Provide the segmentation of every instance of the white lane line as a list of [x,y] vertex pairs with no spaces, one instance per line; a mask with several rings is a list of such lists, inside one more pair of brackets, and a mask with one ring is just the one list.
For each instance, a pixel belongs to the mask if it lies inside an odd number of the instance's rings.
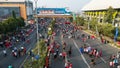
[[[108,63],[101,57],[100,58],[104,63]],[[89,43],[85,43],[89,46],[91,45]]]
[[87,64],[88,68],[92,68],[90,66],[83,55],[80,51],[78,46],[74,40],[72,39],[74,43],[74,44],[80,53],[83,60],[86,64]]
[[105,63],[108,63],[101,57],[100,59]]
[[29,56],[28,54],[27,56],[23,62],[20,66],[19,68],[23,68],[22,67]]
[[[28,54],[22,63],[19,67],[19,68],[23,68],[22,67],[29,56]],[[31,48],[32,50],[32,46],[26,51],[27,54],[30,50]]]

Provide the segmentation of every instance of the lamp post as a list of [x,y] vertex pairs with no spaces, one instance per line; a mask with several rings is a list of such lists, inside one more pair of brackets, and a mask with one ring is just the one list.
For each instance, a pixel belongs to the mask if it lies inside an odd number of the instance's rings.
[[35,2],[35,19],[36,23],[37,35],[37,39],[38,51],[38,56],[40,54],[39,43],[39,36],[38,29],[38,25],[37,12],[37,1],[39,0],[34,0]]

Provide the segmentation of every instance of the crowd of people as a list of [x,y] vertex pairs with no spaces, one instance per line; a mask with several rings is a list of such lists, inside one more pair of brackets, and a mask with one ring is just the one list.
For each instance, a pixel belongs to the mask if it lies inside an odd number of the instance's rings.
[[[5,56],[3,57],[5,58],[9,58],[6,56],[10,56],[9,55],[17,58],[20,57],[24,56],[26,53],[26,47],[20,43],[22,42],[29,43],[30,42],[30,38],[29,40],[28,37],[33,30],[33,28],[28,28],[28,31],[26,31],[23,29],[21,29],[18,31],[10,34],[4,35],[1,36],[2,39],[0,39],[0,45],[1,55]],[[11,63],[8,67],[8,68],[12,68],[12,67]],[[32,27],[34,27],[33,24]],[[18,46],[19,45],[21,46]]]
[[[71,39],[69,38],[77,39],[83,42],[84,42],[83,46],[80,47],[80,52],[83,54],[88,54],[88,55],[91,59],[91,60],[90,64],[94,65],[98,64],[96,63],[97,61],[96,62],[97,57],[98,59],[103,57],[102,49],[97,48],[90,46],[92,45],[87,45],[86,42],[87,44],[87,40],[93,40],[93,41],[97,38],[93,35],[83,34],[77,34],[77,31],[79,31],[78,28],[77,28],[73,25],[72,25],[68,24],[70,25],[65,25],[66,28],[61,28],[63,38],[67,38]],[[116,56],[116,54],[113,56],[112,54],[112,59],[110,59],[109,63],[108,63],[111,68],[114,68],[119,66],[119,62],[120,54],[119,52]],[[100,35],[101,39],[101,43],[104,44],[108,43],[106,42],[108,41],[104,40],[105,39],[101,36]],[[71,51],[72,48],[70,46],[70,49],[69,49],[67,54],[70,56],[72,52],[71,53],[72,49]],[[63,44],[63,48],[64,50],[66,46],[66,42],[64,42]],[[65,65],[66,67],[64,68],[67,68],[66,64],[67,65],[66,63]],[[57,32],[59,31],[58,29]]]

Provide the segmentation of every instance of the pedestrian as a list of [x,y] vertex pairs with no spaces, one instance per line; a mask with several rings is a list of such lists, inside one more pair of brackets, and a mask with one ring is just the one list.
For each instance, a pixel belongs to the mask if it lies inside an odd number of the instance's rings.
[[71,53],[72,47],[70,45],[70,48],[68,52],[69,56],[71,56],[71,55],[72,51]]
[[5,49],[3,50],[4,56],[5,58],[7,55],[7,53]]
[[90,64],[95,65],[96,65],[94,57],[93,59],[92,57],[91,62]]
[[96,58],[100,57],[99,56],[99,52],[97,50],[96,54]]
[[66,52],[62,52],[62,56],[64,60],[66,56]]
[[69,68],[72,68],[72,63],[69,63]]
[[14,52],[14,57],[18,58],[17,57],[17,52]]
[[14,47],[14,51],[17,51],[17,47]]
[[115,67],[119,66],[118,65],[118,59],[116,57],[113,61]]
[[102,50],[100,50],[99,55],[101,58],[102,56]]
[[80,47],[80,52],[83,53],[84,53],[84,51],[83,47]]
[[65,61],[65,68],[69,68],[67,61],[66,63]]
[[120,51],[118,52],[116,57],[119,59],[120,57]]
[[19,48],[18,50],[18,56],[20,57],[21,56],[21,52]]
[[25,55],[26,53],[26,48],[24,46],[24,50],[23,51]]
[[57,57],[59,54],[59,49],[57,49],[56,51]]
[[60,53],[59,56],[62,57],[62,53]]
[[113,68],[114,66],[114,65],[113,61],[110,61],[109,64],[110,68]]
[[0,41],[0,45],[3,49],[3,43],[4,42]]
[[7,67],[9,68],[13,68],[13,66],[11,64]]
[[54,59],[58,58],[57,57],[56,51],[54,54]]

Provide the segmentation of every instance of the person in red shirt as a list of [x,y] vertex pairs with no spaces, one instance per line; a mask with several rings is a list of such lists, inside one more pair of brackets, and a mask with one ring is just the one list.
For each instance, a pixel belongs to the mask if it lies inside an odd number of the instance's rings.
[[24,54],[26,54],[26,49],[25,46],[23,52],[24,50]]
[[69,66],[69,68],[72,68],[72,63],[70,63]]
[[62,52],[62,56],[64,60],[66,56],[66,52]]

